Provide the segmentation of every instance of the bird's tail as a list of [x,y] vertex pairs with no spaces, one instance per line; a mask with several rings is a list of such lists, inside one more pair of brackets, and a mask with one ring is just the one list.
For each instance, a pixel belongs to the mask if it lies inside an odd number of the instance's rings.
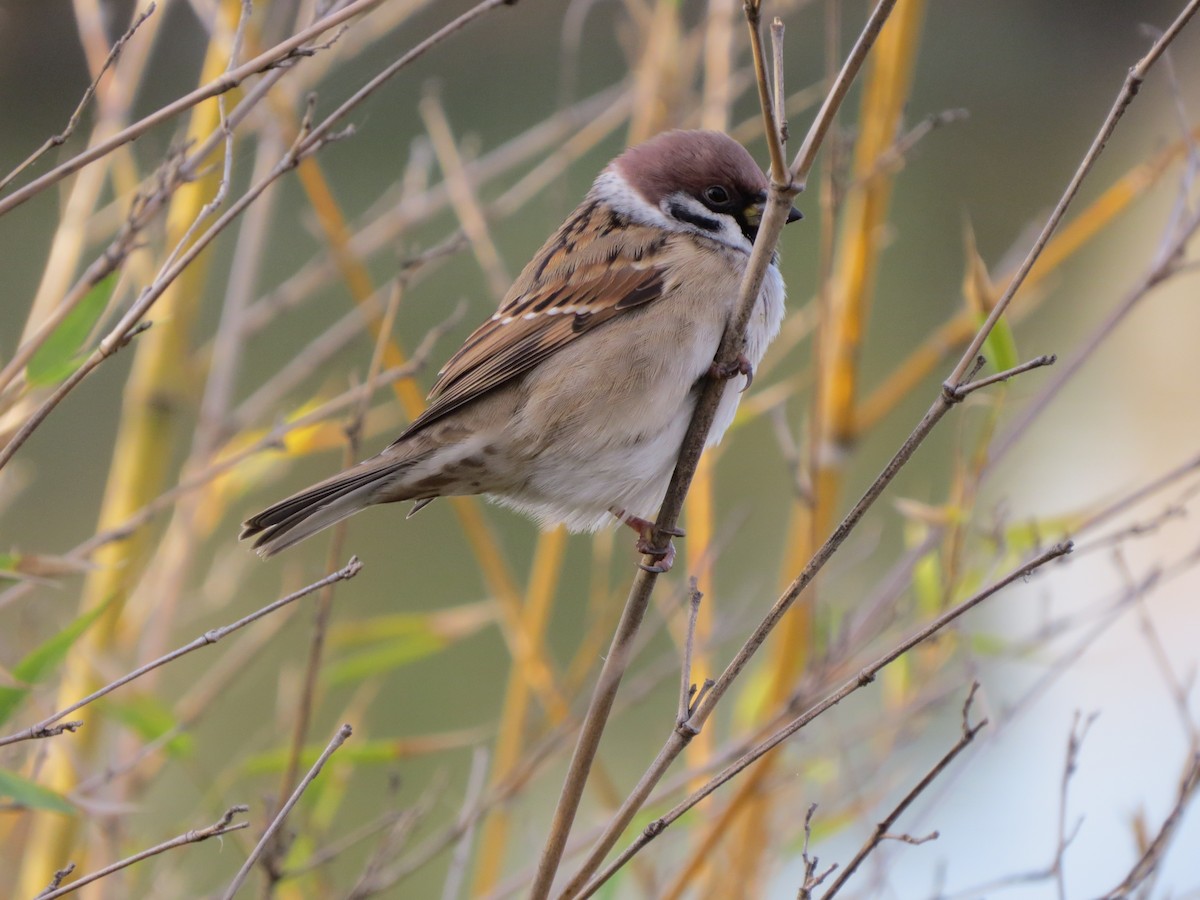
[[[244,522],[239,539],[255,538],[253,547],[261,557],[266,558],[315,534],[381,500],[382,489],[390,486],[401,472],[413,464],[414,458],[387,460],[376,457],[356,467],[310,487],[275,504]],[[389,492],[388,500],[402,499]]]

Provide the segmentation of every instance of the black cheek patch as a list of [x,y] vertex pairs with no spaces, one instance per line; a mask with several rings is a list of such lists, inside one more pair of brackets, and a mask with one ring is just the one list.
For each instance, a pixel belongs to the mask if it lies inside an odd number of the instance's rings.
[[697,213],[677,202],[667,202],[667,210],[670,215],[678,220],[691,224],[703,230],[715,233],[721,230],[720,222],[713,218]]

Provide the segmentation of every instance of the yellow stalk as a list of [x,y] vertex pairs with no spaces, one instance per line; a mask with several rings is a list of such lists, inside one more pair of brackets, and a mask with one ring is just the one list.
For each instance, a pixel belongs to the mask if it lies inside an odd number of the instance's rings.
[[[155,326],[137,341],[132,371],[126,385],[111,467],[97,526],[102,532],[124,521],[162,491],[168,477],[178,404],[188,390],[187,374],[179,364],[188,357],[188,338],[206,272],[203,255],[162,295],[155,308]],[[65,661],[56,706],[67,705],[97,686],[92,663],[109,655],[118,642],[122,609],[144,566],[150,546],[148,533],[143,528],[126,540],[105,545],[94,555],[95,566],[84,583],[81,612],[112,599],[108,608]],[[44,815],[34,820],[16,887],[18,896],[32,896],[45,888],[50,876],[67,858],[88,869],[86,847],[75,847],[78,818]],[[70,792],[78,777],[72,760],[86,760],[96,753],[102,734],[101,721],[86,710],[79,714],[88,724],[70,745],[49,741],[42,782],[58,792]],[[176,245],[215,190],[221,173],[215,166],[209,174],[178,189],[167,212],[166,231],[168,247]],[[188,139],[201,140],[218,127],[219,115],[216,99],[196,106],[189,120]],[[199,81],[204,84],[218,77],[228,63],[218,40],[209,45]],[[240,3],[228,0],[220,7],[227,28],[235,27]]]
[[[486,584],[498,601],[503,632],[516,666],[526,681],[533,685],[539,699],[548,710],[562,712],[566,707],[540,643],[523,634],[520,591],[475,499],[457,496],[449,500],[475,556]],[[365,264],[351,251],[349,228],[317,160],[309,156],[297,168],[298,177],[314,210],[331,253],[356,303],[364,305],[375,291]],[[424,399],[413,378],[393,382],[393,390],[408,419],[415,419],[425,407]],[[389,338],[384,346],[384,365],[389,368],[405,365],[406,356],[397,343]],[[368,319],[372,337],[378,340],[381,317],[376,314]],[[289,108],[280,107],[281,111],[291,115]],[[295,128],[294,116],[289,125]]]
[[[1182,139],[1150,160],[1134,166],[1070,222],[1061,228],[1050,241],[1027,277],[1024,289],[1010,308],[1010,314],[1017,322],[1031,310],[1035,293],[1029,290],[1056,270],[1157,182],[1175,160],[1181,156],[1188,144]],[[964,346],[978,328],[977,312],[964,308],[929,336],[861,402],[855,416],[856,434],[866,433],[922,382],[949,353]],[[1001,287],[1005,286],[1011,274],[1000,278]],[[1192,136],[1200,138],[1200,128]]]
[[[87,221],[92,215],[108,175],[112,156],[82,170],[71,183],[42,277],[22,333],[22,342],[34,333],[65,293],[78,272],[80,256],[87,245]],[[97,87],[95,102],[100,113],[90,138],[89,147],[101,143],[121,128],[133,86],[142,68],[125,57],[117,72],[109,72]],[[110,49],[104,28],[104,16],[96,0],[75,0],[73,7],[90,75],[94,77],[99,71]],[[126,50],[135,50],[138,46],[149,47],[162,15],[144,22],[136,43]],[[119,79],[118,72],[134,76]],[[136,63],[144,62],[144,51]]]
[[[696,578],[698,589],[705,595],[696,619],[692,665],[692,681],[698,685],[715,670],[706,648],[711,639],[715,593],[713,578],[713,542],[716,518],[715,495],[716,456],[711,451],[702,456],[697,466],[684,508],[684,518],[688,535],[684,542],[688,571]],[[707,19],[704,25],[704,76],[701,121],[702,128],[725,132],[729,130],[735,23],[738,10],[733,0],[709,0]],[[696,735],[686,748],[685,759],[688,768],[699,773],[705,771],[715,749],[715,730],[709,727]],[[697,775],[689,789],[698,788],[704,779]],[[712,808],[712,802],[705,799],[700,808],[706,812]]]
[[638,33],[646,36],[634,75],[634,95],[629,134],[629,144],[635,144],[675,124],[672,116],[680,105],[677,101],[681,86],[680,62],[682,53],[682,39],[680,25],[680,4],[675,0],[657,0],[648,27],[638,29]]
[[[893,144],[910,87],[923,18],[924,0],[902,0],[879,38],[871,60],[858,117],[860,132],[854,155],[852,184],[845,201],[827,321],[822,327],[815,418],[813,423],[815,446],[812,510],[799,503],[793,509],[782,577],[788,581],[830,529],[838,509],[845,451],[853,437],[860,351],[870,308],[895,171],[877,165]],[[718,868],[724,880],[719,889],[755,894],[771,816],[771,796],[762,788],[773,769],[773,757],[768,757],[745,776],[723,819],[737,822],[728,866]],[[769,642],[767,669],[771,678],[759,716],[768,716],[786,701],[811,652],[813,598],[819,585],[811,586],[806,597],[782,621]]]

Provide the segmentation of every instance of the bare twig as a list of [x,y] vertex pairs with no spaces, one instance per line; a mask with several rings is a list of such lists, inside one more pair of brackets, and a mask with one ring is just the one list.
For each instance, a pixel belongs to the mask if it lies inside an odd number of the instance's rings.
[[75,862],[70,862],[64,868],[57,870],[54,874],[51,882],[46,889],[41,892],[33,900],[38,900],[45,895],[50,893],[59,888],[63,880],[75,870],[76,866]]
[[1159,830],[1128,874],[1116,888],[1104,895],[1103,900],[1122,900],[1131,896],[1135,890],[1154,874],[1178,828],[1183,813],[1200,788],[1200,754],[1193,752],[1188,766],[1181,781],[1176,800]]
[[[88,358],[86,362],[45,401],[0,452],[0,470],[4,467],[61,400],[109,356],[125,345],[151,307],[194,259],[272,183],[326,144],[344,137],[348,132],[334,132],[334,126],[388,80],[427,51],[489,10],[506,4],[509,0],[484,0],[461,15],[418,44],[373,78],[317,125],[312,127],[312,106],[311,102],[299,135],[284,156],[268,174],[249,189],[211,226],[164,268]],[[350,6],[358,7],[369,0],[360,0]],[[4,210],[4,203],[0,200],[0,215]],[[9,200],[16,198],[22,192],[16,192]]]
[[987,725],[987,718],[974,725],[970,725],[970,708],[979,686],[979,682],[973,682],[962,707],[961,735],[956,743],[921,779],[904,797],[883,820],[878,823],[872,834],[823,895],[821,900],[827,900],[837,894],[861,864],[884,839],[898,839],[911,844],[923,843],[937,838],[937,831],[922,838],[913,838],[906,835],[895,835],[888,833],[895,822],[912,803],[974,739],[978,732]]
[[236,88],[249,77],[268,70],[315,38],[378,5],[383,0],[356,0],[232,70],[223,73],[221,77],[160,108],[114,135],[72,158],[0,201],[0,215],[4,214],[87,165],[107,155],[116,149],[134,140],[151,129],[202,102]]
[[868,19],[854,46],[845,60],[792,164],[791,175],[802,189],[805,184],[818,152],[850,87],[864,62],[880,31],[890,15],[896,0],[880,0]]
[[[663,816],[650,823],[622,854],[591,880],[577,895],[581,900],[592,895],[608,879],[643,848],[686,812],[714,791],[815,719],[850,695],[873,681],[878,672],[905,653],[934,635],[968,611],[1011,583],[1023,579],[1050,561],[1070,553],[1072,545],[1068,542],[1056,545],[983,590],[950,609],[892,648],[801,715],[744,754]],[[676,730],[656,760],[670,755],[682,732]],[[643,786],[640,781],[635,793]]]
[[210,630],[195,640],[127,674],[29,728],[0,739],[0,747],[22,741],[47,737],[59,733],[63,730],[74,730],[80,723],[73,722],[55,726],[62,718],[142,676],[195,650],[214,644],[231,633],[309,594],[335,582],[352,578],[361,570],[362,564],[357,557],[352,557],[345,567],[226,626]]
[[683,657],[681,671],[681,680],[677,722],[681,724],[689,719],[697,689],[692,680],[692,663],[696,626],[703,594],[699,591],[696,579],[692,577],[689,586],[689,612],[683,648]]
[[956,402],[961,400],[971,393],[994,384],[1008,381],[1011,378],[1034,369],[1052,365],[1057,361],[1057,356],[1052,354],[1041,356],[1007,370],[977,380],[969,381],[953,389],[953,400]]
[[1059,798],[1059,809],[1055,855],[1049,870],[1055,878],[1059,900],[1066,900],[1067,895],[1065,882],[1064,861],[1066,850],[1073,841],[1082,823],[1081,817],[1068,832],[1066,822],[1068,805],[1069,785],[1077,769],[1079,755],[1084,739],[1099,713],[1093,712],[1081,721],[1080,713],[1076,711],[1069,734],[1065,760],[1060,781]]
[[1074,199],[1084,179],[1090,172],[1126,109],[1138,92],[1149,70],[1200,7],[1200,0],[1189,0],[1185,7],[1152,47],[1129,71],[1115,101],[1083,159],[1073,175],[1066,189],[1000,298],[990,312],[985,322],[965,350],[961,359],[945,383],[947,391],[958,387],[967,369],[980,350],[991,331],[1005,312]]
[[837,869],[837,863],[833,863],[822,873],[818,873],[819,858],[815,856],[810,856],[808,851],[811,839],[811,824],[818,805],[814,802],[810,804],[805,816],[804,829],[804,842],[801,856],[804,866],[804,879],[797,893],[797,900],[811,900],[813,889],[820,886],[827,877]]
[[84,110],[91,101],[104,74],[115,64],[126,44],[140,27],[156,10],[156,3],[152,2],[135,19],[121,37],[115,42],[96,75],[88,86],[63,131],[49,138],[35,151],[0,181],[0,194],[23,171],[34,163],[48,151],[65,143],[75,131]]
[[244,882],[259,856],[303,793],[315,779],[331,756],[353,734],[350,724],[343,724],[287,801],[270,823],[257,844],[222,896],[222,900],[231,900]]
[[[549,895],[602,734],[632,650],[632,645],[657,580],[657,574],[642,569],[635,577],[580,732],[531,891],[535,900],[543,900]],[[728,367],[743,351],[746,328],[799,186],[793,183],[794,173],[786,172],[765,78],[765,67],[757,25],[757,3],[745,4],[760,85],[760,99],[772,161],[771,186],[759,231],[739,291],[735,315],[731,317],[714,360],[718,367]],[[675,526],[726,385],[721,379],[707,379],[681,446],[680,456],[656,520],[653,545],[664,546]],[[828,97],[805,142],[813,154],[845,94],[844,89]],[[840,79],[848,87],[879,30],[860,36],[859,52],[850,55]],[[607,847],[599,846],[565,891],[569,896],[583,886],[591,872],[601,863]],[[648,785],[642,793],[636,790],[619,812],[614,825],[617,834],[605,838],[615,842],[624,826],[616,827],[620,819],[629,820],[649,793]],[[717,697],[715,686],[700,706],[710,710]],[[706,717],[690,716],[689,724],[698,730]],[[887,12],[873,16],[870,22],[881,24]],[[880,7],[889,10],[895,0],[882,0]],[[663,770],[671,761],[659,756]]]
[[55,879],[51,886],[57,889],[38,894],[35,900],[55,900],[124,868],[148,858],[183,845],[200,842],[248,827],[248,822],[233,822],[233,817],[248,810],[247,806],[239,805],[229,808],[221,819],[211,825],[201,829],[189,831],[175,838],[140,852],[83,877],[61,888],[56,886],[60,881],[59,875],[69,873],[73,868],[73,864],[65,870],[55,874]]

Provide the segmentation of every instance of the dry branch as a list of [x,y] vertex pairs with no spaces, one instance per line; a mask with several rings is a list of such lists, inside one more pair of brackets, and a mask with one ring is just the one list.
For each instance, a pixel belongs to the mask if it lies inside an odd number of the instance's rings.
[[216,643],[226,636],[267,615],[309,594],[342,580],[353,578],[362,569],[362,564],[356,557],[352,557],[345,567],[228,625],[211,630],[187,644],[111,682],[98,690],[36,724],[24,730],[0,739],[0,747],[27,740],[49,737],[67,730],[75,731],[74,727],[82,723],[75,723],[54,727],[64,717],[144,675],[193,651]]

